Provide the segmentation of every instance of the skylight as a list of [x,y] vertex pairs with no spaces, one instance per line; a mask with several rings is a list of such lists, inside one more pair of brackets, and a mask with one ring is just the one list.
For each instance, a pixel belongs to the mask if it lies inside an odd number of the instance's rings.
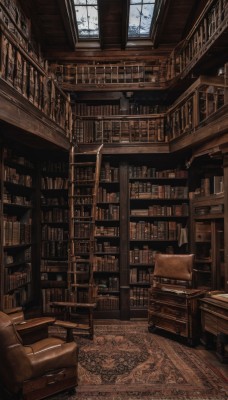
[[78,30],[79,39],[95,39],[99,38],[98,14],[98,1],[96,0],[73,0],[74,2],[75,12]]
[[150,38],[151,26],[152,19],[154,11],[155,0],[130,0],[129,18],[128,33],[128,38],[134,38],[138,39],[143,38]]

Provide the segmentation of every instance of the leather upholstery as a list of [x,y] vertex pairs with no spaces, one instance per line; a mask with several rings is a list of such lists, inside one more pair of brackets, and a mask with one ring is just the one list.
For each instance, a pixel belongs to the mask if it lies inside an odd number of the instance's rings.
[[10,393],[18,393],[23,387],[24,382],[40,377],[48,373],[59,370],[63,368],[69,368],[74,367],[77,381],[78,348],[75,342],[66,343],[62,338],[48,337],[29,345],[23,345],[20,337],[13,323],[7,314],[0,312],[0,351],[1,355],[0,370],[0,376],[1,382]]
[[158,253],[155,257],[154,277],[157,277],[177,280],[186,281],[192,281],[192,275],[194,258],[194,254],[162,254]]

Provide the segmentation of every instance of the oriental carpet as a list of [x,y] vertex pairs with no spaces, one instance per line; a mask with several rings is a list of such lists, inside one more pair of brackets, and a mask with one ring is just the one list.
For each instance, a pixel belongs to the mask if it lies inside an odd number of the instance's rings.
[[148,332],[146,323],[133,323],[106,325],[104,320],[104,325],[96,325],[94,339],[90,340],[82,337],[74,337],[79,346],[79,364],[78,368],[79,382],[75,394],[62,393],[51,397],[50,400],[102,400],[106,399],[115,400],[212,400],[226,400],[228,396],[228,366],[227,372],[222,372],[200,356],[200,352],[195,349],[160,335]]

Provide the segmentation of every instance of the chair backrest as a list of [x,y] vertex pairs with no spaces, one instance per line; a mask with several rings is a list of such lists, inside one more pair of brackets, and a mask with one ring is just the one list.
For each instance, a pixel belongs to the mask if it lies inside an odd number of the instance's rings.
[[165,254],[157,253],[155,257],[155,264],[153,276],[159,278],[169,279],[172,280],[181,281],[192,282],[192,277],[194,258],[194,254]]

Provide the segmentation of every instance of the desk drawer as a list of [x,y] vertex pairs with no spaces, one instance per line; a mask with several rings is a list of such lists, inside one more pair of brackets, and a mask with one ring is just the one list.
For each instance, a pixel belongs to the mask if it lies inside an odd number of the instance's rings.
[[176,305],[172,306],[174,305],[169,304],[159,303],[155,301],[151,301],[150,304],[149,309],[153,312],[169,316],[182,320],[187,321],[187,317],[188,317],[186,308],[184,307],[179,307]]
[[188,327],[186,321],[182,321],[169,318],[167,316],[155,314],[149,311],[149,325],[160,328],[173,333],[176,334],[186,337],[188,337]]
[[160,291],[152,290],[154,291],[150,291],[149,296],[150,301],[159,301],[163,302],[168,303],[175,306],[176,305],[182,305],[183,307],[187,305],[187,299],[186,295],[178,295],[175,293],[168,292],[164,291]]

